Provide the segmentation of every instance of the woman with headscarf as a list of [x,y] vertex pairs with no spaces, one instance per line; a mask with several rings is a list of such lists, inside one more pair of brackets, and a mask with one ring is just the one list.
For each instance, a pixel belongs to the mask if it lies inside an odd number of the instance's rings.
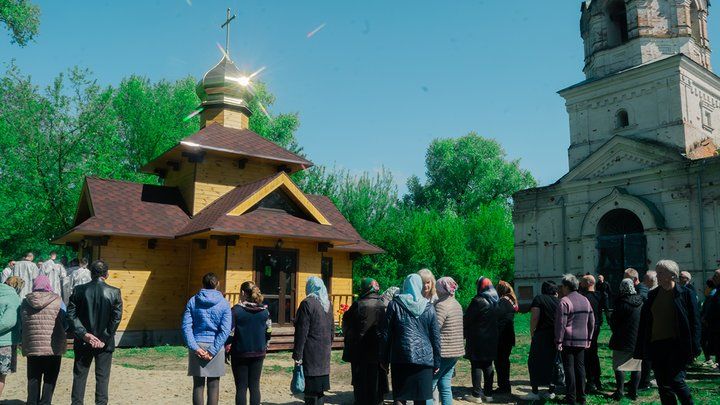
[[497,311],[499,297],[490,280],[481,276],[476,283],[477,293],[470,303],[464,318],[464,333],[466,340],[466,357],[471,363],[472,392],[464,397],[465,401],[473,403],[483,403],[483,398],[488,402],[492,401],[494,372],[492,363],[497,359],[498,341],[498,332]]
[[540,400],[539,386],[549,386],[549,392],[542,397],[546,399],[551,399],[555,397],[554,390],[554,382],[553,378],[558,360],[558,354],[554,339],[554,329],[555,315],[559,302],[557,285],[552,281],[544,281],[541,287],[541,293],[535,297],[531,304],[531,317],[530,326],[531,342],[528,363],[529,378],[532,391],[522,398],[527,401],[533,401]]
[[[617,370],[620,366],[632,359],[638,334],[641,311],[643,303],[642,297],[635,291],[633,279],[626,278],[621,281],[618,295],[613,306],[614,310],[609,321],[612,332],[609,346],[613,351],[613,368],[615,372],[616,390],[613,395],[613,400],[620,401],[625,395],[624,386],[625,378],[624,371]],[[636,399],[640,381],[639,370],[629,372],[631,376],[627,397],[632,400]]]
[[439,392],[439,400],[443,405],[452,404],[453,399],[451,385],[456,363],[465,353],[463,335],[463,309],[455,297],[458,285],[451,277],[441,277],[436,284],[438,299],[435,306],[440,335],[441,358],[440,369],[433,379],[433,388],[437,388]]
[[16,372],[17,362],[17,345],[21,343],[21,322],[19,318],[19,311],[21,300],[18,294],[22,291],[25,282],[19,277],[15,276],[11,276],[2,284],[0,284],[0,398],[3,392],[7,375]]
[[394,297],[400,293],[400,288],[399,288],[395,286],[391,286],[384,291],[382,295],[382,301],[386,308],[394,298]]
[[307,279],[306,288],[306,297],[301,303],[296,314],[293,358],[297,365],[302,365],[305,378],[305,390],[304,394],[305,404],[324,404],[326,391],[330,389],[330,361],[331,347],[334,336],[334,321],[332,309],[326,287],[320,278],[313,276]]
[[430,270],[425,268],[418,271],[418,275],[422,278],[423,286],[422,295],[427,299],[434,304],[438,299],[436,288],[436,280],[434,275]]
[[495,366],[497,374],[498,388],[495,392],[498,394],[511,394],[510,371],[510,356],[515,342],[514,317],[519,308],[516,296],[511,285],[505,281],[498,281],[497,293],[500,297],[497,309],[498,313],[498,354],[495,362]]
[[21,306],[22,334],[22,354],[27,357],[27,404],[52,404],[52,399],[60,369],[62,356],[65,352],[67,346],[65,328],[65,319],[66,307],[61,297],[53,291],[51,282],[46,275],[40,275],[34,279],[33,292],[27,295]]
[[359,297],[343,315],[342,324],[344,339],[344,347],[343,360],[351,364],[352,382],[356,404],[376,405],[382,402],[387,389],[387,376],[380,366],[378,354],[379,350],[378,327],[385,313],[385,306],[379,293],[379,284],[373,278],[365,278],[361,281]]
[[380,329],[380,359],[385,368],[390,364],[392,375],[392,391],[395,404],[404,404],[408,401],[414,401],[414,404],[425,404],[427,400],[432,400],[432,387],[433,373],[439,370],[441,357],[439,329],[435,309],[423,295],[423,283],[419,274],[410,274],[404,281],[401,293],[396,296],[388,307]]

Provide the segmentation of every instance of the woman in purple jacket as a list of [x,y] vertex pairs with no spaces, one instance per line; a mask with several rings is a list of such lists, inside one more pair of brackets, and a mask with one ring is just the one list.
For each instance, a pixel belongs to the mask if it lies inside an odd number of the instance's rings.
[[182,325],[184,339],[189,349],[188,366],[188,375],[193,377],[193,405],[203,405],[204,387],[207,382],[207,405],[217,405],[219,400],[219,378],[225,374],[224,353],[224,345],[231,331],[232,325],[231,309],[220,291],[215,290],[220,282],[214,273],[207,273],[202,280],[203,289],[188,301],[184,314]]

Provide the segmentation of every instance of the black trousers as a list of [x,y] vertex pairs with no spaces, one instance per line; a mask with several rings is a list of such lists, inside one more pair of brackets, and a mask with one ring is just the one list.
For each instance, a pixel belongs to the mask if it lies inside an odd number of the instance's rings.
[[679,401],[683,405],[693,404],[690,390],[685,380],[687,359],[680,358],[677,354],[677,349],[681,344],[677,339],[668,339],[651,343],[650,352],[653,370],[658,387],[660,397],[662,405],[675,404]]
[[[630,377],[631,376],[627,393],[631,396],[636,396],[638,392],[639,382],[640,384],[639,377],[640,372],[634,371],[630,373]],[[625,372],[616,370],[614,371],[616,382],[616,391],[624,395],[626,391],[625,390]]]
[[27,359],[27,404],[36,404],[49,405],[52,403],[52,399],[60,369],[61,363],[61,356],[29,356]]
[[585,352],[585,371],[587,383],[592,384],[599,389],[601,386],[601,369],[598,351],[598,335],[594,335],[589,348]]
[[106,405],[108,402],[108,387],[109,383],[113,352],[102,350],[92,350],[87,350],[75,351],[75,355],[73,371],[73,379],[71,399],[73,405],[82,405],[84,402],[85,391],[89,369],[94,359],[95,362],[95,376],[96,380],[95,395],[95,401],[96,405]]
[[498,351],[497,358],[494,363],[497,375],[498,387],[499,390],[511,390],[510,375],[510,357],[512,350],[512,345],[500,344],[498,347]]
[[250,391],[250,405],[260,405],[261,398],[260,387],[260,379],[262,372],[264,357],[248,358],[243,358],[232,356],[231,361],[236,391],[235,401],[236,405],[247,405],[247,392]]
[[586,400],[585,397],[585,348],[569,347],[564,346],[561,352],[565,376],[566,396],[566,403],[573,404],[577,403],[584,404]]
[[[485,361],[476,361],[472,360],[471,365],[472,394],[474,397],[487,396],[492,396],[494,376],[493,363],[491,360]],[[481,381],[482,383],[482,390],[481,387]]]

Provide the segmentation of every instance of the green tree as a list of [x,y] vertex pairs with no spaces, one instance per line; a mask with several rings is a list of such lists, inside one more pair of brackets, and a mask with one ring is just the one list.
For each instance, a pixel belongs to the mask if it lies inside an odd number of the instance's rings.
[[467,135],[459,138],[437,139],[432,142],[426,153],[426,183],[422,184],[416,176],[411,177],[407,183],[409,192],[405,200],[413,206],[443,210],[451,209],[461,213],[469,213],[486,204],[497,201],[508,201],[514,192],[537,185],[529,172],[520,168],[518,160],[508,161],[505,152],[497,141],[484,138],[472,132]]
[[10,32],[11,38],[11,42],[16,43],[21,46],[25,46],[30,41],[37,35],[39,28],[39,22],[40,10],[38,6],[33,4],[26,0],[0,0],[0,23],[4,24]]

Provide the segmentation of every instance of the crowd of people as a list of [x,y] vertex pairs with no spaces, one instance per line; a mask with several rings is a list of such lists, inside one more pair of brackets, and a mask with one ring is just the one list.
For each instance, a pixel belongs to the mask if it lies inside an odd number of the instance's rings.
[[[585,403],[586,392],[602,390],[601,365],[598,356],[598,338],[604,315],[611,328],[612,366],[616,381],[612,399],[636,399],[639,390],[650,386],[653,373],[662,404],[693,403],[685,377],[687,367],[704,350],[708,367],[717,367],[720,344],[720,269],[708,281],[702,308],[688,272],[681,272],[674,261],[662,260],[640,280],[637,270],[627,269],[615,295],[601,277],[564,275],[559,284],[546,280],[529,308],[531,341],[528,363],[531,391],[523,399],[529,401],[554,398],[563,388],[566,403]],[[511,394],[510,357],[515,341],[514,316],[520,308],[511,284],[501,280],[496,288],[488,277],[477,278],[475,294],[465,311],[455,297],[459,286],[450,276],[437,279],[427,268],[406,277],[401,288],[391,287],[381,294],[379,283],[369,277],[361,281],[358,298],[343,315],[344,360],[350,363],[355,404],[380,404],[390,392],[395,404],[452,404],[452,381],[457,363],[463,357],[470,361],[472,388],[463,400],[473,403],[493,402],[493,395]],[[106,404],[115,335],[123,314],[120,290],[105,283],[109,267],[99,259],[86,268],[90,281],[73,287],[66,303],[62,295],[62,279],[56,284],[45,271],[34,271],[31,255],[3,274],[4,283],[0,285],[0,396],[8,374],[16,370],[17,345],[22,343],[22,354],[27,357],[27,404],[50,404],[66,347],[66,331],[74,336],[72,404],[82,404],[89,367],[95,360],[96,404]],[[188,375],[193,378],[192,403],[214,405],[219,402],[220,380],[230,362],[236,389],[235,404],[261,404],[260,378],[272,330],[271,318],[260,289],[250,280],[241,285],[241,302],[231,308],[218,288],[219,278],[211,272],[202,277],[202,289],[187,302],[181,328],[188,350]],[[296,313],[293,358],[304,379],[304,403],[323,404],[330,385],[331,347],[336,333],[332,305],[322,278],[308,277],[305,296]],[[25,285],[25,275],[31,276],[29,290]]]
[[75,405],[84,403],[86,383],[91,364],[95,360],[95,377],[96,381],[95,404],[108,404],[108,390],[112,356],[115,346],[115,334],[122,318],[122,302],[120,290],[104,283],[108,276],[108,266],[101,260],[93,262],[89,269],[85,266],[74,269],[75,281],[81,280],[64,299],[63,286],[66,277],[73,281],[72,273],[69,277],[64,267],[54,263],[56,255],[52,255],[38,267],[33,261],[33,256],[30,252],[23,260],[13,263],[3,271],[3,282],[0,286],[0,398],[4,389],[7,376],[17,370],[17,346],[21,345],[22,353],[27,359],[27,404],[51,404],[61,366],[62,357],[66,350],[68,333],[74,337],[73,376],[71,403]]

